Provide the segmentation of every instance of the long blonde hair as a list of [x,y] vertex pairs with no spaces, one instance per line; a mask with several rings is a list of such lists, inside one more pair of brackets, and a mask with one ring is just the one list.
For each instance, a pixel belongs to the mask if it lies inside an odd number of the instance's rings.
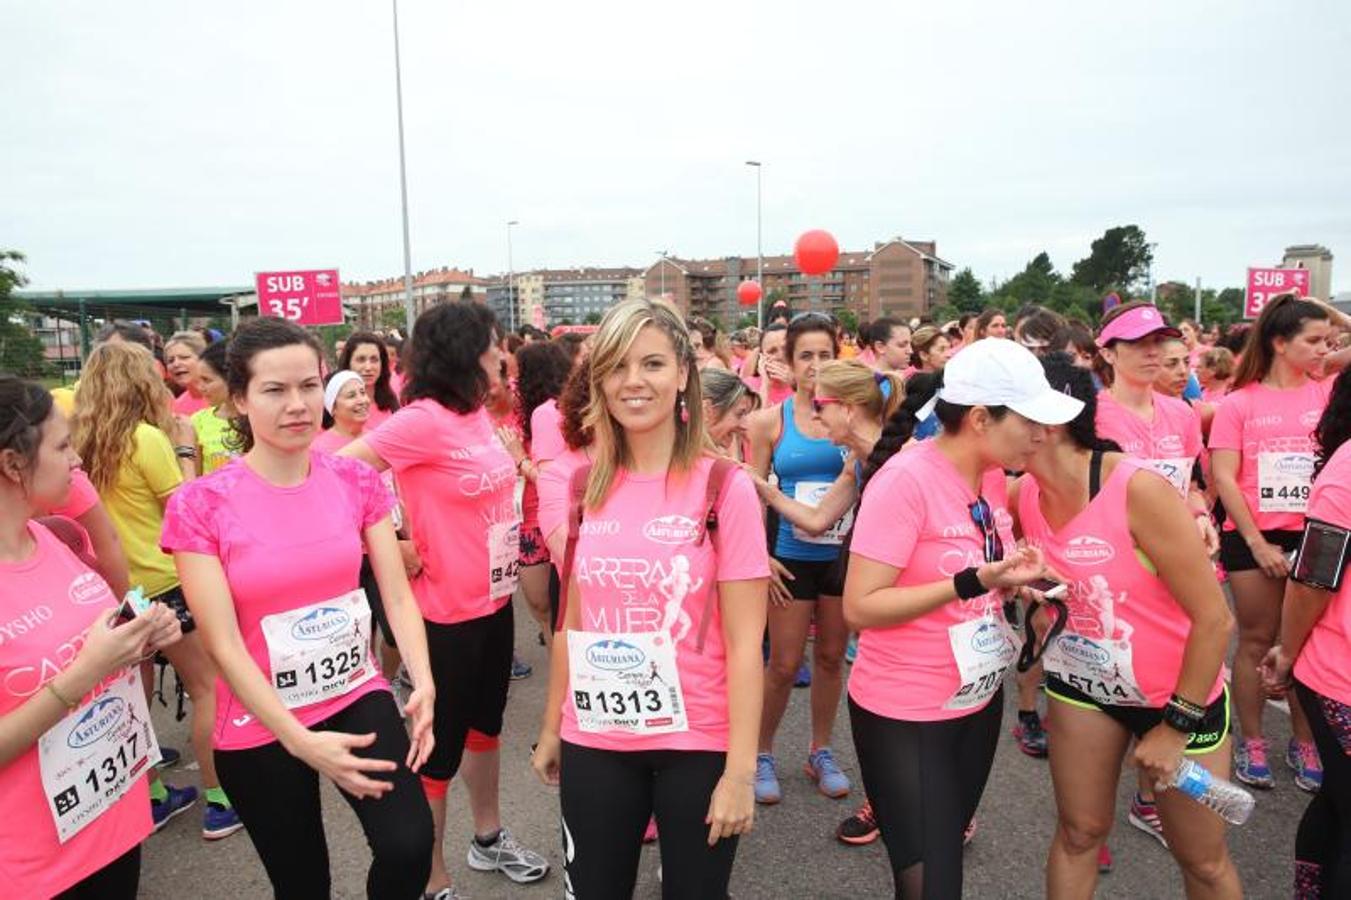
[[631,463],[624,431],[609,413],[603,387],[605,378],[619,366],[641,330],[650,326],[659,329],[672,343],[677,365],[685,366],[688,373],[686,385],[674,408],[676,435],[671,464],[672,469],[687,471],[693,467],[706,448],[701,387],[688,330],[675,309],[664,301],[652,299],[634,299],[617,304],[606,313],[596,333],[590,358],[590,399],[583,415],[583,424],[594,435],[592,464],[584,504],[593,509],[602,503],[609,491],[619,470]]
[[101,344],[92,351],[82,371],[75,402],[72,436],[75,449],[83,461],[83,468],[97,489],[103,492],[114,485],[121,462],[134,450],[134,431],[139,424],[147,423],[168,433],[172,427],[171,394],[155,370],[153,357],[146,348],[137,344],[118,342]]
[[[823,363],[818,370],[816,384],[821,394],[861,408],[878,423],[884,423],[905,398],[904,381],[898,374],[890,372],[876,372],[858,360],[837,360]],[[889,395],[884,396],[881,384],[890,383]]]

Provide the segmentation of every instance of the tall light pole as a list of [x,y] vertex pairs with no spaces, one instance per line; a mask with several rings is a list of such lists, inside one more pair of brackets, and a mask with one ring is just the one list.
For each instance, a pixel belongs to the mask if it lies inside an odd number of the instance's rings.
[[509,306],[509,329],[514,332],[516,328],[516,305],[514,293],[514,270],[512,258],[512,227],[518,225],[518,221],[513,219],[506,222],[507,230],[508,278],[507,285],[507,298]]
[[755,167],[757,183],[757,281],[761,289],[761,296],[757,303],[757,327],[763,329],[763,307],[765,295],[763,276],[762,229],[762,183],[761,178],[763,165],[760,161],[748,160],[745,165]]
[[392,0],[396,86],[396,100],[398,131],[399,163],[402,216],[403,247],[405,272],[404,277],[405,296],[404,301],[407,336],[411,334],[416,314],[414,305],[407,190],[402,99],[398,17],[398,0]]
[[666,262],[669,256],[669,251],[664,249],[656,251],[659,255],[662,261],[660,268],[660,283],[661,287],[660,296],[664,301],[666,298]]

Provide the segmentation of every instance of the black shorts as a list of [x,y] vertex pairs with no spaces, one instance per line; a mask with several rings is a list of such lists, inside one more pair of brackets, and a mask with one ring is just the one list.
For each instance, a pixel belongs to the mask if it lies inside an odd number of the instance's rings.
[[180,623],[182,635],[187,635],[196,630],[195,621],[187,605],[185,597],[180,586],[176,586],[150,599],[154,602],[163,603],[174,612]]
[[816,601],[822,596],[840,596],[842,587],[839,583],[838,565],[836,560],[816,561],[803,561],[779,557],[775,557],[795,578],[784,582],[795,600]]
[[[1138,740],[1162,721],[1162,709],[1102,704],[1053,675],[1047,675],[1045,689],[1048,696],[1073,706],[1101,711],[1120,724]],[[1225,740],[1230,730],[1229,688],[1226,684],[1221,695],[1207,707],[1200,728],[1189,736],[1185,754],[1198,755],[1213,751]]]
[[393,648],[397,648],[395,637],[388,621],[378,583],[367,555],[363,554],[359,578],[359,584],[364,591],[375,622],[383,636],[387,645]]
[[[1220,532],[1220,562],[1228,572],[1239,572],[1260,569],[1248,545],[1237,530]],[[1265,540],[1288,553],[1298,549],[1302,536],[1302,530],[1265,530],[1261,532]]]
[[509,683],[514,640],[514,620],[511,603],[507,603],[495,613],[468,621],[451,624],[425,622],[430,665],[436,690],[434,717],[435,746],[420,774],[441,781],[452,779],[458,770],[468,733],[471,729],[486,736],[495,737],[501,733]]

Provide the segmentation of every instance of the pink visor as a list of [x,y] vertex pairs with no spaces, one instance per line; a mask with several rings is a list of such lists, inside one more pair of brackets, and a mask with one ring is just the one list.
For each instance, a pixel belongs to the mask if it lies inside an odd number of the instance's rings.
[[1181,331],[1169,325],[1158,309],[1152,306],[1142,306],[1133,309],[1115,318],[1102,328],[1095,343],[1100,347],[1106,347],[1111,342],[1116,340],[1135,341],[1155,333],[1161,333],[1174,337],[1181,337]]

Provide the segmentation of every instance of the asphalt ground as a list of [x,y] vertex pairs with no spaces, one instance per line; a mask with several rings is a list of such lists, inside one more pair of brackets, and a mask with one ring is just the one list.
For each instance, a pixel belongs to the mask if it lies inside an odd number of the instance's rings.
[[[755,829],[740,845],[731,891],[736,900],[767,898],[891,898],[891,877],[882,845],[846,847],[832,837],[836,824],[861,802],[860,778],[842,702],[834,750],[856,789],[848,798],[836,801],[821,796],[801,771],[808,741],[808,691],[796,689],[780,732],[777,750],[784,800],[775,807],[758,809]],[[517,886],[500,875],[474,872],[464,862],[471,827],[461,788],[452,787],[446,855],[455,884],[472,899],[562,897],[561,863],[556,792],[541,785],[527,766],[546,689],[546,657],[522,605],[517,614],[517,650],[535,669],[534,677],[513,683],[502,742],[502,820],[524,844],[547,855],[554,869],[536,885]],[[1043,867],[1056,816],[1046,762],[1020,754],[1008,733],[1014,718],[1012,684],[995,766],[978,813],[978,831],[966,853],[965,898],[1038,898],[1044,896]],[[141,896],[153,900],[245,900],[272,896],[265,873],[244,831],[215,844],[201,840],[199,809],[181,815],[144,845]],[[1291,896],[1294,835],[1308,796],[1294,787],[1291,773],[1273,751],[1277,789],[1259,794],[1257,809],[1247,824],[1230,830],[1230,845],[1249,898],[1278,898]],[[1100,879],[1097,897],[1142,900],[1183,897],[1180,874],[1168,851],[1126,822],[1125,816],[1135,784],[1134,770],[1126,769],[1120,782],[1117,824],[1109,840],[1116,869]],[[369,855],[355,817],[329,784],[323,798],[335,897],[362,898]],[[184,722],[175,722],[170,710],[155,706],[153,716],[161,742],[183,749],[185,761],[165,775],[171,783],[198,785]],[[660,898],[657,848],[646,848],[635,898]],[[1282,748],[1289,734],[1289,717],[1268,705],[1266,722],[1273,749]]]

